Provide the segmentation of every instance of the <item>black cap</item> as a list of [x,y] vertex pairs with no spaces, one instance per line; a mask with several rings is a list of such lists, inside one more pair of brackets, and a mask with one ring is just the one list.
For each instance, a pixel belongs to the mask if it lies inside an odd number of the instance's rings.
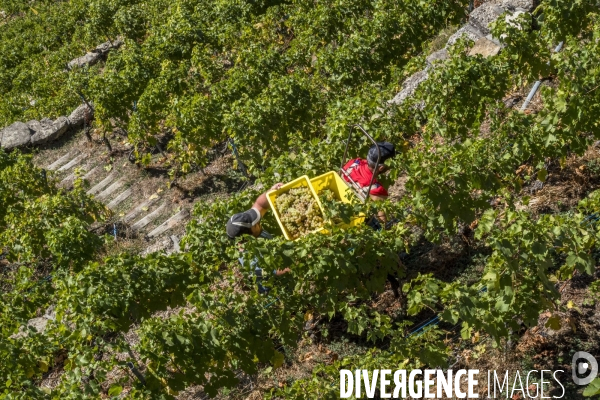
[[[379,147],[380,155],[379,163],[382,164],[388,159],[394,157],[396,154],[395,148],[393,144],[388,142],[377,142],[377,146]],[[369,150],[367,158],[369,162],[375,163],[377,162],[378,154],[376,145],[372,145]]]
[[261,220],[261,215],[259,211],[253,208],[244,212],[233,215],[227,223],[226,228],[227,235],[231,238],[237,237],[243,234],[251,234],[251,227],[257,224]]

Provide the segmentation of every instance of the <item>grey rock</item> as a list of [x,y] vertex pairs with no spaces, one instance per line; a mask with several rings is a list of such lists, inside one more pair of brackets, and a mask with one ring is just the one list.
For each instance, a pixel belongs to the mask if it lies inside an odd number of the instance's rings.
[[55,306],[51,304],[45,312],[44,317],[49,320],[56,320],[56,317]]
[[520,9],[530,12],[534,10],[535,4],[535,0],[493,0],[492,4],[493,3],[504,8],[508,10],[513,11]]
[[527,15],[529,18],[530,23],[531,21],[531,15],[528,13],[524,11],[516,11],[511,15],[506,15],[505,20],[508,24],[518,28],[518,29],[523,30],[524,28],[522,25],[522,23],[518,21],[520,19],[521,15]]
[[49,141],[55,140],[67,131],[69,127],[69,121],[67,117],[61,116],[55,121],[53,121],[50,125],[47,121],[41,120],[42,129],[36,132],[31,138],[31,143],[34,145],[45,143]]
[[429,55],[426,59],[427,62],[429,66],[433,66],[435,62],[441,62],[449,58],[449,54],[447,50],[445,48],[440,50],[439,50]]
[[469,56],[481,55],[485,58],[492,56],[494,56],[498,54],[502,47],[494,42],[489,40],[486,38],[479,38],[475,43],[474,47],[469,51]]
[[180,241],[178,237],[174,235],[171,235],[170,238],[172,240],[173,244],[173,252],[178,253],[181,251],[180,248]]
[[463,36],[470,40],[475,41],[486,35],[475,27],[469,24],[465,24],[464,26],[460,28],[457,32],[450,37],[446,45],[446,49],[455,44],[457,40]]
[[67,64],[67,68],[70,70],[76,67],[91,66],[95,64],[99,61],[106,56],[106,55],[110,50],[115,49],[119,47],[123,44],[122,40],[118,39],[113,42],[108,41],[99,45],[93,50],[87,53],[83,56],[77,58],[71,61]]
[[37,132],[41,131],[41,130],[50,128],[52,125],[54,121],[48,118],[44,118],[39,121],[35,120],[33,120],[26,122],[26,125],[31,129],[32,133],[32,135]]
[[167,238],[164,238],[149,246],[142,252],[142,255],[146,255],[154,253],[163,252],[167,252],[170,247],[171,247],[172,243],[171,239]]
[[402,85],[402,89],[389,103],[400,105],[409,97],[413,94],[421,83],[426,80],[429,76],[427,69],[414,74],[405,81]]
[[47,326],[48,320],[45,315],[44,317],[33,318],[27,322],[26,326],[21,326],[18,333],[11,335],[10,338],[17,339],[22,338],[28,336],[29,330],[26,328],[33,327],[39,333],[43,333]]
[[37,332],[42,333],[45,329],[49,320],[47,318],[43,317],[38,317],[40,318],[35,318],[28,321],[27,326],[35,328]]
[[16,122],[2,130],[0,134],[1,137],[0,142],[0,146],[5,149],[11,149],[22,146],[26,145],[30,143],[31,137],[31,130],[25,123],[21,122]]
[[36,120],[33,120],[26,122],[26,124],[30,129],[31,131],[36,132],[41,130],[42,128],[41,122]]
[[102,52],[90,52],[82,56],[77,58],[71,61],[67,64],[68,69],[70,70],[76,67],[91,66],[97,63],[103,56]]
[[[527,29],[531,28],[532,17],[528,12],[522,11],[515,11],[514,13],[505,16],[505,20],[508,25],[515,27],[520,30]],[[528,26],[522,26],[524,25],[520,18],[522,15],[526,15],[529,17],[529,21],[524,23]],[[500,36],[501,40],[505,40],[507,35],[508,34],[503,34]]]
[[87,113],[88,118],[92,117],[94,112],[92,108],[89,107],[85,104],[83,104],[78,107],[70,114],[68,118],[69,122],[72,127],[78,127],[83,125]]
[[497,19],[501,15],[505,12],[505,9],[493,3],[485,3],[473,11],[472,11],[469,18],[469,23],[475,27],[486,35],[490,33],[489,25]]
[[106,42],[101,44],[97,46],[93,52],[98,52],[104,54],[108,52],[109,52],[112,47],[112,43],[108,41]]
[[119,48],[123,43],[122,39],[118,39],[113,42],[108,41],[99,45],[95,48],[95,51],[100,52],[104,54],[108,53],[110,50]]

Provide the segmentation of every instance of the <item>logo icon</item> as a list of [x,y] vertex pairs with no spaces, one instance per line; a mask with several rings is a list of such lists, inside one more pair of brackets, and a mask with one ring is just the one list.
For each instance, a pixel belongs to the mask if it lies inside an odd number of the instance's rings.
[[[586,352],[580,351],[574,354],[572,360],[572,375],[574,383],[578,385],[586,385],[590,383],[595,379],[598,374],[598,364],[595,358],[590,354]],[[579,376],[587,372],[588,370],[592,370],[587,377],[581,378]],[[586,361],[577,362],[582,359]]]

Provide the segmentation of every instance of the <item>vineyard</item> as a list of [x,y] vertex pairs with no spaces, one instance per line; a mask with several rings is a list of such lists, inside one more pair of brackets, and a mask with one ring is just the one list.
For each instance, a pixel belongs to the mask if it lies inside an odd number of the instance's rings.
[[[26,123],[67,120],[61,141],[34,146],[32,138],[9,150],[8,130],[0,130],[0,383],[1,399],[49,399],[110,398],[155,399],[227,398],[270,399],[339,398],[339,369],[514,368],[525,365],[570,370],[571,355],[579,349],[600,356],[600,225],[600,3],[596,0],[427,0],[257,0],[33,0],[0,0],[0,128]],[[310,193],[299,189],[276,199],[291,240],[286,239],[271,211],[260,222],[275,238],[229,239],[224,228],[231,215],[249,209],[265,188],[306,175],[314,177],[339,168],[351,124],[359,124],[377,140],[395,143],[399,155],[389,161],[390,172],[379,179],[391,188],[389,200],[339,205],[325,192],[320,200],[328,211],[322,215]],[[157,174],[163,190],[180,189],[195,178],[216,190],[186,191],[194,210],[176,208],[173,217],[161,221],[155,195],[146,200],[116,177],[126,169],[142,188]],[[139,251],[118,233],[157,222],[149,237],[158,237],[186,218],[185,233],[173,251]],[[339,223],[357,214],[387,216],[387,225],[377,231],[365,224],[342,229]],[[588,387],[565,385],[567,400],[600,395],[597,380]],[[353,157],[365,156],[369,143],[355,140]],[[99,159],[101,167],[67,170],[81,162]],[[87,144],[86,150],[64,149],[75,138]],[[75,124],[72,115],[82,107],[90,111]],[[531,99],[524,99],[535,81],[540,88]],[[310,232],[328,220],[326,234]],[[253,260],[257,260],[265,275],[257,277]],[[483,41],[495,51],[476,51]],[[210,176],[217,163],[227,171]],[[90,175],[105,183],[90,185]],[[123,192],[115,197],[106,187]]]

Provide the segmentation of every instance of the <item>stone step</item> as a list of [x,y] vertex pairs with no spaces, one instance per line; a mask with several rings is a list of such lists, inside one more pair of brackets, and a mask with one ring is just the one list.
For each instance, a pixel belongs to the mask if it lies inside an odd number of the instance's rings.
[[79,164],[87,155],[85,154],[80,154],[80,155],[76,157],[69,162],[58,169],[58,172],[66,171]]
[[124,178],[120,178],[120,179],[113,183],[109,186],[103,191],[99,194],[95,196],[97,200],[103,201],[105,200],[124,185],[126,182]]
[[147,235],[150,238],[152,238],[160,235],[166,231],[174,227],[180,223],[184,220],[189,216],[189,211],[185,209],[174,215],[162,224],[156,228]]
[[149,214],[135,223],[133,224],[131,228],[136,231],[141,229],[143,228],[158,217],[162,211],[166,206],[165,202],[157,208]]
[[100,166],[99,164],[91,169],[81,178],[84,180],[86,180],[90,178],[95,172],[99,170]]
[[[117,175],[117,171],[112,171],[111,173],[87,192],[88,195],[94,195],[99,192],[111,182],[115,179]],[[90,173],[92,172],[91,170]],[[86,176],[88,175],[87,173]]]
[[129,197],[130,197],[133,191],[131,188],[129,188],[123,192],[110,202],[107,206],[109,209],[113,210],[123,201]]
[[124,217],[122,221],[125,223],[128,223],[142,213],[148,211],[149,208],[159,200],[159,196],[152,198],[148,200],[137,206]]
[[75,175],[76,174],[72,173],[59,182],[58,186],[65,188],[67,188],[73,183],[75,176]]
[[57,169],[61,166],[68,162],[71,157],[72,157],[71,153],[67,153],[54,162],[45,168],[48,170],[53,171]]
[[[60,185],[64,187],[70,184],[72,184],[75,178],[75,172],[73,172],[70,174],[62,180],[59,184]],[[91,170],[90,170],[93,164],[94,163],[89,163],[83,167],[82,168],[83,171],[90,171],[85,173],[82,177],[82,179],[86,179],[86,177],[90,176],[92,171],[96,171],[98,167],[96,167]]]

